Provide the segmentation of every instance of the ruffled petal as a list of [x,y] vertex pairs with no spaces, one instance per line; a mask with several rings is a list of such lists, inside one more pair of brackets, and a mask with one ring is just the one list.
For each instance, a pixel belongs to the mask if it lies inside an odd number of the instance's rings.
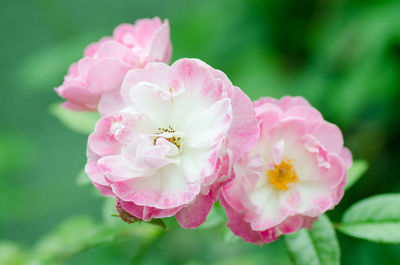
[[175,164],[171,164],[160,169],[153,175],[148,177],[138,178],[123,182],[113,183],[112,186],[114,193],[123,200],[127,201],[131,201],[138,205],[154,207],[160,209],[164,209],[176,207],[186,204],[193,200],[200,190],[200,185],[197,183],[190,184],[186,182],[181,170]]

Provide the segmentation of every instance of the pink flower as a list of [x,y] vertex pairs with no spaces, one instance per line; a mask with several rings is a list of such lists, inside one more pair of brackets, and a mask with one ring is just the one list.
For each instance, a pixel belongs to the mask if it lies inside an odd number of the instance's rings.
[[251,149],[258,140],[259,128],[251,101],[239,88],[233,86],[225,74],[196,59],[180,59],[171,66],[163,63],[150,63],[143,69],[130,70],[125,77],[121,89],[122,102],[119,108],[114,106],[117,110],[99,120],[94,131],[89,137],[88,146],[88,159],[86,170],[92,182],[104,195],[117,197],[119,207],[139,219],[148,220],[176,215],[178,221],[184,228],[193,228],[202,224],[219,194],[220,186],[230,178],[232,165],[245,152]]
[[169,35],[169,25],[167,20],[163,22],[157,17],[152,19],[147,19],[137,20],[135,25],[125,24],[120,25],[115,29],[112,37],[104,37],[99,41],[88,46],[85,50],[84,57],[77,62],[71,65],[62,85],[55,89],[58,94],[68,101],[62,104],[66,108],[77,111],[87,111],[96,110],[102,96],[115,98],[125,75],[130,69],[143,67],[150,62],[169,62],[172,50]]
[[279,101],[271,98],[262,98],[254,103],[257,118],[261,128],[259,141],[255,147],[241,158],[234,166],[235,178],[221,189],[221,203],[225,207],[228,220],[228,225],[232,231],[246,241],[261,244],[268,243],[277,239],[280,235],[294,232],[303,227],[311,228],[313,222],[317,217],[335,206],[342,198],[347,177],[347,169],[352,165],[352,157],[350,151],[343,146],[343,140],[341,131],[337,126],[324,120],[320,113],[303,98],[286,96]]

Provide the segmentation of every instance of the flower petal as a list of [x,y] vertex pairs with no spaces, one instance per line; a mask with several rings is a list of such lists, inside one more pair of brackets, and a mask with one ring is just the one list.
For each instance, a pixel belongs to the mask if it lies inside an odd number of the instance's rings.
[[193,148],[200,148],[200,149],[213,147],[225,137],[229,128],[231,124],[232,118],[232,112],[231,101],[228,97],[215,103],[211,106],[190,119],[184,126],[183,129],[190,137],[185,138],[184,145]]
[[148,61],[151,62],[164,62],[168,63],[170,61],[172,53],[172,48],[170,40],[170,29],[168,20],[165,20],[163,24],[157,31],[154,36],[148,57]]
[[116,90],[120,88],[125,75],[131,67],[130,65],[120,60],[112,58],[104,58],[106,59],[97,60],[90,68],[87,74],[87,81],[89,90],[93,92],[100,93]]
[[124,182],[113,183],[112,186],[114,193],[123,200],[127,201],[131,201],[138,205],[154,207],[160,209],[174,208],[185,204],[193,200],[200,190],[200,186],[198,183],[188,184],[178,166],[174,164],[171,164],[158,170],[156,173],[149,177],[137,178]]

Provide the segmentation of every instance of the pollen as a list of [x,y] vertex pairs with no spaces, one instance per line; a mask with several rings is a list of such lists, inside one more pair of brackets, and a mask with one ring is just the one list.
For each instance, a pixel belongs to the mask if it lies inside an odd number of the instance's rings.
[[293,160],[291,160],[285,159],[287,160],[282,160],[280,164],[278,165],[277,166],[274,162],[274,169],[270,169],[267,174],[269,182],[278,190],[283,191],[287,191],[289,188],[288,184],[297,183],[299,180],[297,174],[293,166]]
[[[170,142],[174,144],[180,150],[181,150],[183,141],[181,137],[177,136],[173,136],[168,138],[163,138]],[[165,132],[170,133],[175,133],[176,131],[170,126],[166,127],[168,128],[158,128],[158,131],[154,134],[161,134]],[[157,140],[162,137],[155,137],[153,140],[153,145],[156,145]]]

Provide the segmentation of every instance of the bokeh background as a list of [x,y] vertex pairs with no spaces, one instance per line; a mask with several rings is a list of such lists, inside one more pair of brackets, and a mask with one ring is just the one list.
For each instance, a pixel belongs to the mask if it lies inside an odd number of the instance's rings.
[[[370,166],[366,175],[346,193],[340,205],[328,214],[333,221],[339,221],[344,210],[355,202],[370,195],[400,191],[400,1],[394,0],[323,0],[306,1],[292,0],[269,1],[255,0],[149,0],[145,1],[101,0],[34,0],[16,1],[6,0],[0,2],[0,68],[0,240],[4,255],[20,255],[31,250],[44,235],[50,233],[63,221],[74,216],[87,216],[96,222],[101,222],[104,199],[89,185],[77,185],[76,177],[85,164],[86,135],[75,132],[67,128],[49,113],[49,105],[61,100],[52,89],[61,83],[69,65],[80,58],[86,45],[105,35],[110,35],[114,27],[123,22],[133,23],[136,19],[157,16],[170,19],[173,48],[173,61],[182,57],[196,57],[223,71],[254,100],[262,96],[280,97],[287,94],[304,96],[321,111],[326,119],[339,125],[345,135],[345,143],[353,152],[355,158],[368,160]],[[140,259],[142,264],[183,264],[187,265],[218,264],[290,264],[281,240],[263,247],[256,246],[239,241],[225,244],[218,227],[207,230],[184,231],[178,228],[168,232],[149,246]],[[400,264],[400,246],[375,244],[348,237],[338,233],[343,264]],[[140,237],[96,247],[64,260],[64,264],[136,264],[132,259],[139,246]]]

